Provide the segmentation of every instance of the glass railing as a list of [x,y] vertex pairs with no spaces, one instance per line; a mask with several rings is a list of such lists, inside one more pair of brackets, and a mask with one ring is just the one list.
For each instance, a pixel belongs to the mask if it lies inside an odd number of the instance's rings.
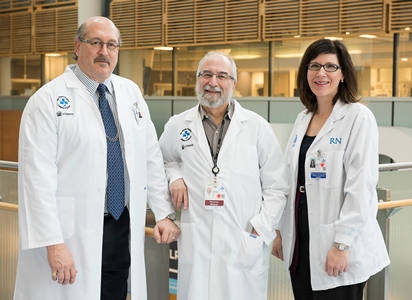
[[[369,280],[365,292],[365,300],[409,299],[412,292],[412,287],[409,283],[409,275],[412,268],[412,259],[410,259],[409,252],[412,246],[412,237],[409,232],[409,228],[412,228],[412,175],[412,161],[411,163],[389,164],[379,165],[380,173],[378,187],[378,193],[381,204],[378,214],[378,219],[387,244],[391,260],[391,266]],[[6,299],[12,299],[16,272],[18,241],[17,210],[17,163],[0,161],[0,279],[0,295]],[[293,300],[289,277],[282,262],[271,256],[270,261],[268,300],[282,299],[287,300]],[[388,201],[392,201],[392,207],[388,207]]]
[[18,240],[17,209],[17,163],[0,161],[0,279],[0,299],[13,299],[14,284],[15,280],[17,262]]

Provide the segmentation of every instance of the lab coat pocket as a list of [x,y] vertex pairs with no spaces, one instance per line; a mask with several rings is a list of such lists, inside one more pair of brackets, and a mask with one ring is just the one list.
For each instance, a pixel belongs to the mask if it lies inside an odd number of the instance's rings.
[[143,117],[143,114],[139,107],[138,101],[137,101],[133,103],[132,113],[138,127],[145,127],[146,125],[146,118]]
[[257,264],[262,255],[262,250],[264,245],[263,241],[260,237],[244,231],[243,230],[240,237],[240,241],[239,250],[237,256],[234,262],[234,267],[239,268],[246,269],[250,269],[254,268]]
[[57,197],[58,214],[59,214],[60,225],[64,240],[65,239],[69,239],[74,233],[75,211],[75,198],[73,197]]
[[231,154],[231,167],[234,173],[242,175],[255,176],[259,170],[259,166],[257,156],[258,158],[256,147],[250,145],[236,144],[232,146],[233,150]]
[[191,264],[193,263],[194,245],[195,241],[194,241],[196,234],[195,236],[196,230],[195,231],[196,226],[195,223],[180,223],[181,235],[179,236],[178,243],[178,248],[179,258],[178,256],[179,263],[187,264]]
[[322,153],[321,162],[325,163],[324,170],[321,170],[321,172],[326,172],[326,178],[322,179],[318,179],[319,181],[320,187],[328,189],[331,188],[338,188],[342,186],[343,180],[343,171],[344,173],[343,161],[344,151],[326,151]]

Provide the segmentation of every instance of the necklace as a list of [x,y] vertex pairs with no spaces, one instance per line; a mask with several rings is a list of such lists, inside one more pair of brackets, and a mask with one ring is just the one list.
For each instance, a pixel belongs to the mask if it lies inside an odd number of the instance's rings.
[[[107,135],[107,134],[106,132],[106,137],[109,141],[114,142],[116,142],[119,137],[119,133],[118,126],[116,122],[117,121],[114,121],[116,129],[116,134],[113,138]],[[99,106],[99,109],[101,112],[100,108]],[[114,119],[114,116],[113,117]]]
[[112,142],[118,141],[117,140],[119,136],[119,131],[117,127],[117,124],[116,126],[116,131],[117,131],[115,136],[112,138],[107,135],[107,132],[106,135],[107,139]]

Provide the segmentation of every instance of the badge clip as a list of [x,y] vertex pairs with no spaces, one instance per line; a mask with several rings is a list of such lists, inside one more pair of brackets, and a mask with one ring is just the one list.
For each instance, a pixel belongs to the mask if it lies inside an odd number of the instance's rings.
[[134,104],[133,104],[135,108],[135,116],[137,120],[141,118],[142,118],[142,117],[139,107],[138,102],[134,102]]

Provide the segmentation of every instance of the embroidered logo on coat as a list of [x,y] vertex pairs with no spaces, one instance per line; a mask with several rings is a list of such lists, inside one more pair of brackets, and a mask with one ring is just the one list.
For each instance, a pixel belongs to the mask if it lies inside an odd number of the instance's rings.
[[180,136],[182,141],[186,141],[190,140],[192,136],[192,132],[190,128],[186,128],[181,131]]
[[70,100],[63,96],[59,96],[57,100],[57,104],[59,108],[63,109],[67,109],[70,108]]

